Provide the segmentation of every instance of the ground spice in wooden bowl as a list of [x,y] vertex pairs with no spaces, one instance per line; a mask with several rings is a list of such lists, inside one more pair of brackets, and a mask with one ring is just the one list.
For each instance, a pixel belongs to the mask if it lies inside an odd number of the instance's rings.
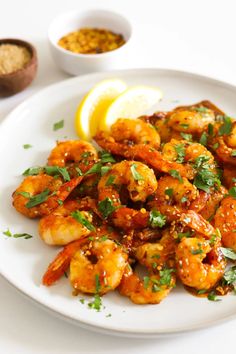
[[30,60],[31,58],[31,54],[27,48],[22,46],[20,46],[13,44],[0,44],[0,75],[3,75],[12,73],[18,70],[23,68]]

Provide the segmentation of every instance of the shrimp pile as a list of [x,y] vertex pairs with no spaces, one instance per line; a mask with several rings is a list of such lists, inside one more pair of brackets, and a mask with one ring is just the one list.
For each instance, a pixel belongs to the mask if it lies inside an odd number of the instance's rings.
[[47,245],[63,247],[51,263],[42,278],[42,283],[46,286],[54,285],[67,271],[73,292],[99,296],[115,290],[136,304],[158,304],[173,290],[178,282],[194,295],[205,296],[212,300],[217,295],[223,295],[234,289],[236,280],[236,267],[228,268],[230,259],[232,263],[236,257],[236,123],[209,101],[203,101],[193,105],[178,107],[168,112],[157,112],[150,116],[143,116],[136,119],[118,119],[111,127],[109,131],[98,131],[94,139],[100,149],[87,142],[74,140],[58,142],[49,155],[46,166],[42,167],[32,167],[24,172],[25,178],[13,194],[13,205],[18,212],[29,218],[40,218],[38,231],[41,238]]

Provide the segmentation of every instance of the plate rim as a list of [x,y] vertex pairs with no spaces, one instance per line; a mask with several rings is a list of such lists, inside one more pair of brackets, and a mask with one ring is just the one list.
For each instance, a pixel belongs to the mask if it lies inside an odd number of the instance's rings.
[[[69,314],[65,314],[64,311],[59,311],[46,304],[44,301],[35,296],[32,296],[27,290],[15,284],[11,278],[5,272],[0,262],[0,274],[10,285],[33,303],[37,305],[53,315],[69,322],[77,325],[85,329],[94,331],[98,333],[113,335],[121,337],[140,338],[152,338],[173,336],[200,330],[219,325],[226,322],[236,319],[236,313],[231,315],[227,315],[222,318],[191,326],[189,328],[179,329],[178,328],[167,330],[153,330],[137,329],[133,331],[129,329],[113,328],[109,328],[109,326],[99,325],[91,323],[71,317]],[[230,89],[236,92],[236,85],[216,78],[212,76],[203,75],[195,72],[163,68],[135,68],[133,69],[116,70],[110,71],[92,73],[65,79],[47,86],[30,96],[18,105],[8,114],[5,117],[0,124],[0,142],[2,135],[14,118],[18,111],[23,110],[31,101],[55,88],[69,84],[74,81],[83,81],[105,79],[104,77],[113,75],[116,76],[135,73],[144,74],[149,74],[153,72],[156,74],[164,74],[184,76],[219,85]]]

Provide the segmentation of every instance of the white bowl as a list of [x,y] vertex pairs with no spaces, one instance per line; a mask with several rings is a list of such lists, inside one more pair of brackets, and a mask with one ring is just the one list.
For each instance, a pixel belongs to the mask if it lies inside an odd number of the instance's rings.
[[[105,71],[124,67],[125,58],[128,54],[132,32],[132,27],[129,21],[124,16],[114,12],[105,10],[91,10],[84,12],[71,12],[63,14],[53,20],[48,30],[48,34],[52,55],[57,65],[63,70],[70,74],[75,75],[99,71]],[[59,39],[69,33],[77,30],[82,27],[87,27],[104,28],[123,35],[126,42],[124,45],[112,51],[99,54],[78,54],[64,49],[57,44]]]

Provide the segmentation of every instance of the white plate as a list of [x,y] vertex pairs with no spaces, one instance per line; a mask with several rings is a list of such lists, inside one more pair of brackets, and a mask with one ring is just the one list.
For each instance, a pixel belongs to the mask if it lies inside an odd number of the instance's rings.
[[[135,305],[125,298],[114,292],[103,297],[104,309],[100,312],[89,309],[86,304],[81,304],[78,297],[72,297],[71,288],[67,279],[63,278],[54,286],[47,288],[41,285],[41,277],[50,262],[59,250],[45,245],[37,235],[37,229],[38,221],[27,219],[15,211],[11,205],[11,194],[22,179],[21,174],[28,166],[45,164],[49,152],[55,144],[55,140],[61,140],[65,136],[76,138],[73,128],[74,113],[77,105],[84,94],[95,84],[102,79],[110,77],[118,77],[125,80],[129,85],[140,84],[158,86],[164,91],[164,98],[158,108],[163,109],[169,109],[179,104],[189,104],[208,98],[230,115],[234,115],[236,111],[236,88],[228,84],[204,77],[187,73],[160,69],[140,69],[96,74],[70,79],[48,87],[27,100],[12,112],[0,127],[0,159],[1,163],[0,184],[1,197],[0,210],[0,218],[1,232],[9,227],[12,232],[17,233],[27,232],[35,236],[29,240],[0,237],[0,270],[2,275],[12,284],[22,292],[43,306],[84,327],[107,333],[126,336],[148,337],[173,334],[205,327],[233,318],[236,314],[236,301],[233,295],[225,296],[221,302],[211,302],[206,299],[193,297],[180,286],[173,290],[169,296],[159,305],[151,305],[141,306]],[[62,119],[66,120],[64,129],[53,132],[52,124]],[[33,145],[32,149],[24,150],[22,146],[27,143]],[[105,317],[110,313],[112,317]]]

